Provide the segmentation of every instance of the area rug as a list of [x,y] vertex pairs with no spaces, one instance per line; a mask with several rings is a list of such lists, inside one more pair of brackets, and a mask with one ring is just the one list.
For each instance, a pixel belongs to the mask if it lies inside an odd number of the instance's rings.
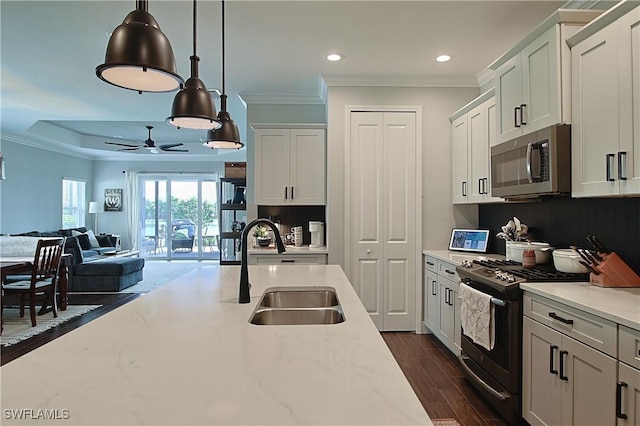
[[36,317],[37,323],[35,327],[31,326],[30,316],[27,309],[23,318],[19,317],[19,309],[15,308],[5,308],[3,311],[3,329],[0,338],[0,345],[5,347],[13,345],[61,324],[75,317],[77,317],[101,306],[102,305],[69,305],[65,311],[58,311],[58,317],[54,319],[51,313]]
[[432,419],[434,426],[460,426],[460,424],[454,419]]
[[143,280],[136,284],[120,291],[120,293],[146,293],[164,285],[177,278],[201,266],[218,265],[217,262],[209,261],[205,262],[197,261],[165,261],[145,260],[145,265],[143,271]]

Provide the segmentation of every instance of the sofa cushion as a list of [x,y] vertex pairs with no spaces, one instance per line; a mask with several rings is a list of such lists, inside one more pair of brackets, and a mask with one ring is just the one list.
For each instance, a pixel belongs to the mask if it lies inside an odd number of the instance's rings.
[[75,275],[82,276],[88,276],[92,275],[97,276],[119,276],[129,274],[143,269],[144,265],[144,258],[109,258],[81,264],[76,266]]
[[80,227],[78,228],[62,229],[57,232],[59,232],[64,236],[73,236],[72,233],[73,230],[77,231],[81,233],[85,233],[87,232],[87,228],[85,227]]
[[91,250],[92,248],[89,237],[87,234],[83,234],[77,233],[79,234],[75,236],[82,250]]

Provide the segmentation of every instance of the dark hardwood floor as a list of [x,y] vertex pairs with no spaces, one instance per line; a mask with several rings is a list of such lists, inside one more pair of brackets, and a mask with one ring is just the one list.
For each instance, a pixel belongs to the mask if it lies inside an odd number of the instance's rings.
[[431,419],[454,418],[463,426],[506,426],[507,424],[484,400],[466,379],[453,354],[439,341],[432,335],[403,332],[383,332],[382,336]]
[[[383,332],[382,336],[431,419],[454,418],[463,426],[503,426],[507,425],[466,380],[455,358],[441,342],[431,335],[402,332]],[[4,365],[29,352],[141,296],[141,294],[130,293],[82,294],[69,294],[69,305],[103,305],[98,308],[17,344],[0,349],[0,365]]]
[[11,346],[0,348],[0,365],[4,365],[29,352],[85,324],[135,299],[141,295],[136,293],[123,293],[85,294],[80,293],[76,294],[68,294],[69,305],[102,305],[102,306],[78,317],[72,318],[61,324],[37,335]]

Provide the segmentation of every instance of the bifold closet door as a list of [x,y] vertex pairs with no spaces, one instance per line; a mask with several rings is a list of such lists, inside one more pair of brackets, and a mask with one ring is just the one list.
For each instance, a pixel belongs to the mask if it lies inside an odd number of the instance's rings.
[[417,239],[415,234],[416,214],[416,203],[420,201],[416,189],[416,113],[398,112],[352,112],[349,162],[350,190],[348,231],[350,235],[351,251],[350,279],[363,303],[379,330],[415,330]]

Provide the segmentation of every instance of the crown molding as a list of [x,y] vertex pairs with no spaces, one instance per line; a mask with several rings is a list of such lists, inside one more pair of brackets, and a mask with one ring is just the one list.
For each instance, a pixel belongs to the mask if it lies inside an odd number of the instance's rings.
[[477,74],[476,78],[479,86],[482,87],[489,83],[494,79],[495,75],[495,71],[487,67],[479,73]]
[[245,104],[320,104],[324,104],[324,100],[318,95],[286,95],[248,94],[240,94],[238,95]]
[[78,152],[58,142],[53,142],[49,141],[29,139],[19,135],[5,132],[3,131],[0,137],[1,141],[6,141],[52,152],[68,155],[87,160],[95,160],[97,157]]
[[413,75],[378,75],[374,76],[368,75],[323,75],[322,78],[327,87],[351,86],[362,87],[368,86],[375,87],[478,87],[477,79],[467,77],[445,76]]

